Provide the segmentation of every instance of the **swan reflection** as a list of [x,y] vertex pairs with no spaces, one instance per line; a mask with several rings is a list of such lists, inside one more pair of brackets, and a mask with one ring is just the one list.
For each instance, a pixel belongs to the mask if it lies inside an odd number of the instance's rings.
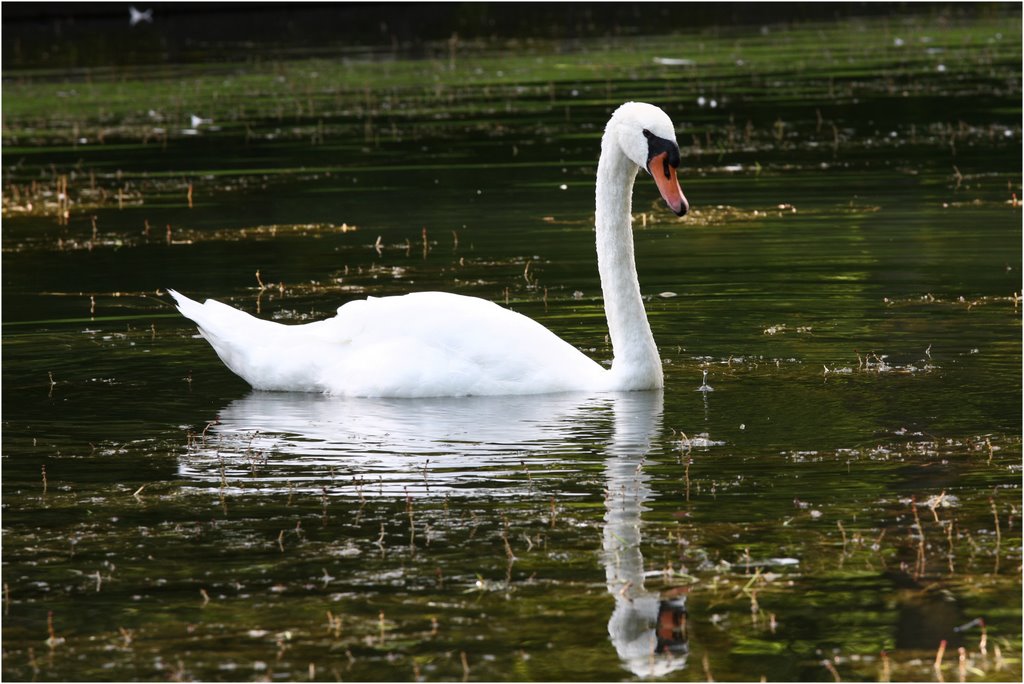
[[613,395],[576,394],[418,399],[359,399],[300,393],[254,392],[227,405],[179,463],[179,472],[184,478],[259,488],[263,491],[304,490],[319,492],[326,486],[330,494],[352,494],[355,487],[370,484],[366,493],[424,495],[430,494],[510,496],[528,493],[530,485],[521,477],[524,467],[543,466],[546,476],[573,470],[568,454],[578,455],[580,441],[606,441],[608,407]]
[[609,637],[625,668],[638,676],[661,676],[686,666],[688,646],[685,588],[671,588],[659,593],[647,590],[641,545],[641,516],[654,496],[643,463],[661,429],[663,394],[659,392],[425,399],[419,400],[338,398],[312,394],[254,392],[227,405],[179,463],[182,477],[260,491],[304,490],[350,496],[363,486],[367,494],[427,496],[460,495],[512,496],[528,494],[531,484],[521,469],[542,467],[546,476],[577,471],[581,453],[594,453],[603,460],[606,488],[602,554],[607,590],[616,603],[608,623]]
[[663,676],[686,665],[689,646],[687,629],[686,589],[673,587],[659,593],[646,590],[644,561],[641,551],[641,517],[653,495],[649,482],[650,476],[643,469],[644,459],[651,450],[652,439],[659,434],[663,401],[662,393],[637,393],[617,398],[614,404],[614,430],[605,465],[607,488],[602,560],[605,568],[607,588],[615,600],[615,607],[608,624],[609,635],[623,664],[637,677]]

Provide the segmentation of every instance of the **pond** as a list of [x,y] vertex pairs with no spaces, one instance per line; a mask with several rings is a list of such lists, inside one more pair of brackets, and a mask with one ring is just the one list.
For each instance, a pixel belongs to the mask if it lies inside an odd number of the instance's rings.
[[[672,24],[581,39],[461,38],[365,47],[324,38],[262,50],[206,35],[183,48],[161,33],[187,29],[187,15],[129,25],[126,17],[53,27],[5,22],[3,89],[3,678],[11,680],[851,680],[1021,681],[1021,13],[1011,4],[816,22],[694,27]],[[676,123],[689,216],[675,218],[642,173],[633,198],[636,256],[645,306],[664,363],[664,391],[402,400],[256,392],[227,369],[165,294],[169,287],[290,325],[326,318],[351,299],[434,289],[478,296],[533,317],[601,363],[611,358],[594,253],[594,179],[601,132],[611,110],[629,99],[659,104]]]

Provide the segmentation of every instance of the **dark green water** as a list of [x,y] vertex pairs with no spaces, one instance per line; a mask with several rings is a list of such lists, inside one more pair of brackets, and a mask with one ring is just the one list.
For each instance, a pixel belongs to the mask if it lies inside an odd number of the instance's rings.
[[[74,69],[31,58],[29,33],[3,71],[3,677],[12,680],[618,680],[648,677],[688,680],[1021,680],[1021,208],[1021,43],[1019,6],[980,16],[944,14],[565,41],[463,40],[377,50],[317,44],[259,55],[210,43],[162,62]],[[637,261],[651,323],[666,365],[664,393],[387,402],[254,392],[230,373],[161,292],[168,286],[288,323],[320,319],[351,298],[437,289],[478,295],[527,313],[599,360],[610,359],[593,248],[593,179],[601,129],[613,107],[632,98],[662,105],[677,124],[690,217],[675,219],[641,178],[634,198]],[[680,595],[687,609],[684,632],[659,644],[654,624]]]

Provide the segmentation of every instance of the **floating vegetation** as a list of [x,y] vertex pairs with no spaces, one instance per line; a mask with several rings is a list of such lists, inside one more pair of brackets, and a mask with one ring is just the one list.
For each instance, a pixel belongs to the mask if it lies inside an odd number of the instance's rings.
[[[763,334],[771,336],[782,334],[784,334],[788,331],[786,324],[777,324],[769,326],[763,330]],[[810,334],[813,330],[813,326],[799,326],[791,331],[800,334]]]
[[[167,639],[178,645],[182,666],[195,671],[262,671],[263,662],[294,672],[337,670],[354,678],[367,678],[375,669],[404,667],[423,644],[455,651],[480,620],[512,616],[523,602],[542,601],[547,607],[520,619],[536,626],[577,609],[543,599],[570,568],[583,566],[589,552],[569,552],[571,537],[599,533],[604,523],[558,496],[571,480],[601,474],[600,461],[583,463],[584,471],[537,479],[543,468],[508,468],[501,477],[539,495],[504,503],[478,501],[462,512],[443,491],[450,474],[432,467],[426,477],[438,490],[410,501],[399,493],[424,477],[422,459],[408,459],[407,484],[398,487],[369,476],[327,499],[313,481],[287,487],[292,477],[270,465],[275,457],[254,446],[251,434],[244,470],[177,488],[127,487],[118,493],[49,491],[47,509],[56,513],[78,506],[86,495],[99,520],[75,523],[68,531],[75,540],[73,553],[46,545],[43,533],[19,526],[7,543],[44,563],[44,577],[69,580],[8,584],[8,620],[43,609],[40,640],[68,658],[102,654],[115,670],[175,674],[179,665],[160,656]],[[815,483],[833,466],[865,471],[893,462],[922,467],[936,459],[973,462],[970,478],[1019,460],[1020,436],[940,440],[910,435],[857,448],[811,453],[784,452],[772,465],[774,486],[758,505],[782,516],[780,531],[808,539],[794,556],[792,542],[763,539],[764,529],[716,522],[716,509],[745,498],[746,486],[734,477],[747,465],[729,465],[722,442],[698,435],[665,445],[690,455],[688,501],[684,509],[665,492],[645,499],[655,518],[644,525],[642,583],[655,594],[686,586],[691,649],[706,649],[712,637],[738,639],[764,659],[763,668],[779,666],[778,645],[790,643],[809,659],[815,652],[799,624],[821,614],[806,594],[824,583],[839,587],[865,584],[882,593],[891,582],[905,588],[828,658],[845,675],[877,673],[884,654],[893,677],[928,678],[938,644],[916,647],[912,636],[891,633],[883,625],[947,605],[968,604],[946,616],[970,677],[990,678],[1020,667],[1002,610],[979,599],[985,591],[1012,591],[1020,550],[1013,496],[996,493],[994,503],[970,493],[965,481],[953,489],[924,486],[902,495],[882,490],[871,496],[806,488],[794,502],[790,479]],[[199,613],[184,634],[176,622],[104,621],[86,640],[66,628],[69,599],[99,605],[122,586],[132,586],[135,610],[163,611],[186,599]],[[154,563],[155,558],[192,558],[212,547],[221,561],[196,574],[189,563]],[[657,457],[636,473],[639,483],[661,482],[673,459]],[[475,667],[491,678],[521,654],[496,652]],[[460,675],[459,656],[432,658],[422,671]],[[31,671],[32,656],[23,646],[10,649],[10,672]],[[235,447],[216,438],[195,436],[196,449],[233,453]],[[363,558],[394,559],[391,571],[362,568]],[[64,659],[42,660],[37,652],[35,664],[49,672],[62,672]],[[126,541],[117,517],[143,520]],[[463,554],[476,557],[475,563],[458,570],[452,563]],[[320,480],[328,490],[345,482],[324,472]],[[124,497],[145,508],[130,514],[118,502]],[[959,659],[943,656],[939,666],[955,672]],[[161,520],[148,520],[143,511],[160,507]],[[99,550],[115,551],[117,562],[105,563]],[[549,496],[559,497],[557,520],[548,503]],[[196,521],[195,510],[206,510],[216,518]],[[631,482],[633,475],[609,482],[611,488]],[[729,671],[728,661],[716,657],[716,670]],[[541,652],[526,644],[526,655],[537,659]],[[602,505],[618,510],[615,495]],[[218,642],[216,654],[201,646]]]
[[1015,292],[1008,296],[1001,296],[985,295],[973,297],[962,295],[954,297],[937,297],[929,293],[920,296],[897,298],[884,297],[883,301],[887,306],[898,307],[927,306],[933,305],[955,309],[962,308],[969,311],[976,307],[994,304],[1011,304],[1015,312],[1019,310],[1022,299],[1020,292]]
[[355,231],[357,227],[346,223],[336,224],[289,224],[212,229],[166,226],[164,231],[154,230],[147,220],[141,230],[117,233],[99,230],[94,221],[92,232],[77,235],[68,230],[55,235],[47,234],[28,236],[22,241],[5,241],[3,252],[21,252],[34,250],[71,251],[135,247],[151,244],[155,245],[178,246],[209,242],[231,242],[272,240],[278,238],[321,237],[331,235],[341,235]]

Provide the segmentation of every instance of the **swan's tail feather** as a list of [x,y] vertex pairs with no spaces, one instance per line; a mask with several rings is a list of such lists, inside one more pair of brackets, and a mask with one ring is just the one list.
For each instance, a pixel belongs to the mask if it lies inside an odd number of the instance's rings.
[[214,300],[208,299],[201,304],[170,288],[167,292],[174,298],[178,309],[183,315],[197,324],[204,336],[211,335],[221,338],[230,339],[233,332],[241,332],[241,328],[274,326],[279,324],[260,320],[244,312]]
[[278,389],[268,369],[273,367],[275,357],[279,357],[281,351],[285,326],[275,322],[258,319],[244,312],[214,300],[209,299],[201,304],[169,288],[168,293],[174,298],[178,310],[198,326],[200,334],[209,342],[223,362],[235,373],[258,389]]

